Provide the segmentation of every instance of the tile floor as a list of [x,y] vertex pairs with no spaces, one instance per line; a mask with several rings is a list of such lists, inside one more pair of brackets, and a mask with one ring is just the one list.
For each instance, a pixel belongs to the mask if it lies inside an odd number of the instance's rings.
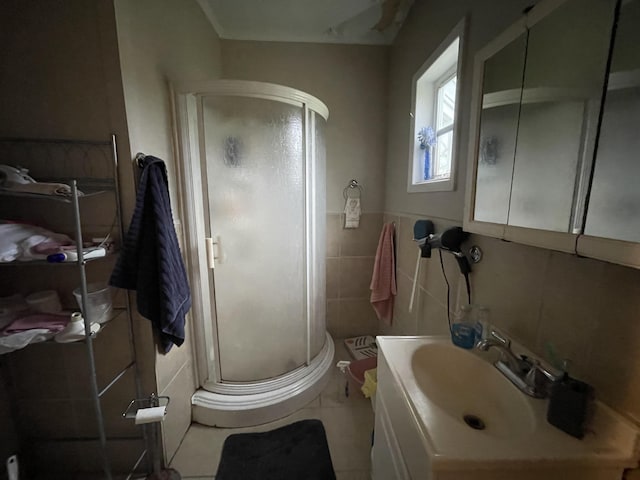
[[[170,465],[180,472],[183,479],[196,480],[214,480],[223,443],[227,436],[234,433],[270,430],[299,420],[316,418],[322,420],[325,428],[335,472],[338,480],[370,480],[370,458],[371,440],[374,418],[370,401],[358,393],[345,397],[345,377],[335,367],[331,377],[322,393],[312,402],[304,408],[285,418],[266,424],[255,427],[228,429],[209,427],[194,423],[187,432]],[[342,340],[335,340],[336,351],[334,365],[337,361],[350,359]]]

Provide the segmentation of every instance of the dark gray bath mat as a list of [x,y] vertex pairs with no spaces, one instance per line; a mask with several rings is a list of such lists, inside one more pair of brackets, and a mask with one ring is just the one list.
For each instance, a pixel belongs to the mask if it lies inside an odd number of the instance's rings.
[[229,436],[224,443],[220,463],[215,478],[219,480],[336,480],[324,429],[321,420],[303,420],[268,432],[235,434]]

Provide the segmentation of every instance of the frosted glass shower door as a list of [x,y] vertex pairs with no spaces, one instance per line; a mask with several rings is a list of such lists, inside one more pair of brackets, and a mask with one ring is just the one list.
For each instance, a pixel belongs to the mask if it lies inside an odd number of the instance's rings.
[[215,250],[218,257],[213,273],[215,293],[219,356],[222,381],[241,382],[271,378],[293,370],[306,362],[306,350],[305,213],[304,128],[302,107],[264,99],[230,96],[203,97],[203,123],[211,237],[218,241]]

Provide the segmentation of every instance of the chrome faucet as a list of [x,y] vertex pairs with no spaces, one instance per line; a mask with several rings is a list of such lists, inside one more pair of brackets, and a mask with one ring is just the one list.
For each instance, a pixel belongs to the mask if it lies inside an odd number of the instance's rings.
[[514,373],[525,374],[529,371],[529,365],[522,359],[517,357],[511,350],[511,341],[502,335],[497,331],[491,328],[489,337],[481,340],[476,344],[476,348],[482,351],[487,351],[493,347],[498,349],[501,353],[501,362],[506,363]]
[[534,396],[541,398],[548,396],[550,387],[553,384],[560,381],[565,375],[564,371],[559,373],[551,370],[545,367],[536,359],[527,359],[527,361],[530,365],[529,371],[527,373],[525,379],[525,383],[532,388],[533,391],[540,394]]
[[511,341],[496,330],[491,328],[487,338],[481,340],[476,344],[476,348],[482,351],[487,351],[492,348],[496,348],[500,351],[501,355],[500,359],[494,363],[494,366],[518,388],[524,393],[533,397],[540,398],[544,398],[548,396],[549,386],[554,382],[559,381],[562,377],[541,365],[540,361],[524,356],[517,357],[511,349]]

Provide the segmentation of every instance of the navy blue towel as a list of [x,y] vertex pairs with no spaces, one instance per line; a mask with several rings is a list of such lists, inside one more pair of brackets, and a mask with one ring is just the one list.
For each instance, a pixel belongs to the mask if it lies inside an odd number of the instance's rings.
[[139,313],[151,321],[158,334],[163,352],[168,352],[174,343],[179,346],[184,342],[185,316],[191,306],[190,290],[174,227],[169,196],[166,167],[163,161],[151,156],[146,156],[139,182],[135,208],[129,229],[125,237],[122,250],[110,279],[110,284],[117,287],[137,291],[137,306]]

